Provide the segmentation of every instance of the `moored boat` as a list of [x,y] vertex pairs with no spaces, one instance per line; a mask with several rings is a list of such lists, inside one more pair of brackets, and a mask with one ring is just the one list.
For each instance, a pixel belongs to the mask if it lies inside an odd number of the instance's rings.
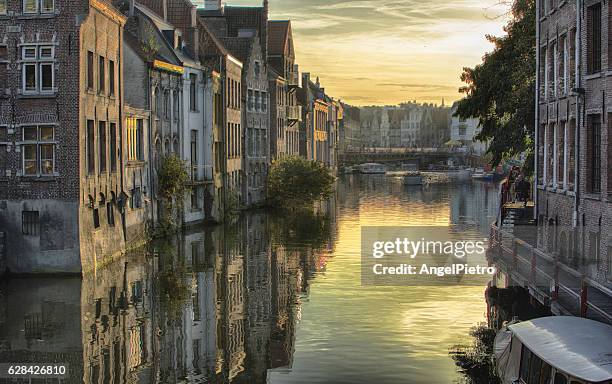
[[569,316],[552,316],[515,323],[511,323],[498,332],[494,344],[494,352],[497,372],[503,384],[612,384],[612,326],[589,319]]
[[414,172],[416,173],[410,173],[404,176],[403,175],[402,182],[403,184],[409,186],[418,186],[423,185],[423,179],[422,175],[418,172]]
[[375,163],[366,163],[358,166],[357,167],[358,171],[363,174],[382,174],[386,173],[387,169],[386,165]]

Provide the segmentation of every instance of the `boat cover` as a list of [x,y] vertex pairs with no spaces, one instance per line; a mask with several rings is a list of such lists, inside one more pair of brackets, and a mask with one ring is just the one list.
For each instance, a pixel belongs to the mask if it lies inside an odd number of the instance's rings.
[[515,383],[518,379],[518,375],[520,367],[521,349],[521,343],[517,340],[513,340],[513,335],[511,331],[505,328],[497,333],[494,343],[494,355],[496,362],[497,372],[502,381],[503,384]]
[[[589,319],[569,316],[551,316],[517,323],[507,326],[513,336],[511,344],[522,344],[548,364],[566,373],[575,378],[594,383],[604,382],[612,379],[612,326]],[[512,350],[509,364],[513,364],[514,350]],[[519,360],[515,363],[520,365],[520,348],[518,348]],[[521,343],[515,343],[517,338]],[[503,357],[503,352],[499,355]]]

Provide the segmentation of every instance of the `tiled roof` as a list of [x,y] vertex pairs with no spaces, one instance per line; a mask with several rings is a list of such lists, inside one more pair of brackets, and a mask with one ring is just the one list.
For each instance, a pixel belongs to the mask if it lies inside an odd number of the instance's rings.
[[204,17],[200,19],[206,24],[209,31],[214,34],[218,38],[226,37],[228,36],[226,19],[222,17]]
[[268,53],[271,55],[284,55],[286,46],[288,39],[288,35],[290,31],[290,21],[282,21],[272,20],[268,22]]
[[244,63],[248,61],[249,56],[251,52],[253,40],[252,38],[225,37],[220,39],[221,42],[227,49],[232,55]]
[[239,29],[255,29],[261,36],[261,25],[263,16],[264,8],[262,7],[227,6],[225,8],[225,15],[227,22],[228,36],[238,36]]

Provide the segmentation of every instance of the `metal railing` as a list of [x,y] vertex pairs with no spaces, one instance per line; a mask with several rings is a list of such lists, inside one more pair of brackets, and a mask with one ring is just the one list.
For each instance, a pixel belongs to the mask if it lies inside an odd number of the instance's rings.
[[612,291],[585,274],[561,262],[558,258],[539,249],[533,245],[494,225],[491,228],[489,253],[494,264],[504,264],[508,270],[504,271],[515,278],[519,283],[528,286],[531,293],[545,305],[554,302],[562,307],[565,312],[584,317],[592,317],[612,323],[612,306],[601,305],[601,303],[612,302]]

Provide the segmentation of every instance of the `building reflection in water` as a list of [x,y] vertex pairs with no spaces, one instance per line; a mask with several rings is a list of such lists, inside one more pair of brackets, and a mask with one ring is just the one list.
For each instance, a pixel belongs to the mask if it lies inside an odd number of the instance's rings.
[[175,239],[153,244],[150,249],[132,252],[122,259],[110,261],[84,278],[14,279],[4,283],[0,299],[0,362],[66,362],[70,364],[71,382],[100,383],[266,383],[268,369],[292,366],[296,324],[299,318],[301,297],[308,289],[308,277],[323,266],[319,259],[330,252],[336,205],[333,201],[319,205],[316,213],[277,217],[265,214],[250,214],[242,218],[236,225],[191,231]]

